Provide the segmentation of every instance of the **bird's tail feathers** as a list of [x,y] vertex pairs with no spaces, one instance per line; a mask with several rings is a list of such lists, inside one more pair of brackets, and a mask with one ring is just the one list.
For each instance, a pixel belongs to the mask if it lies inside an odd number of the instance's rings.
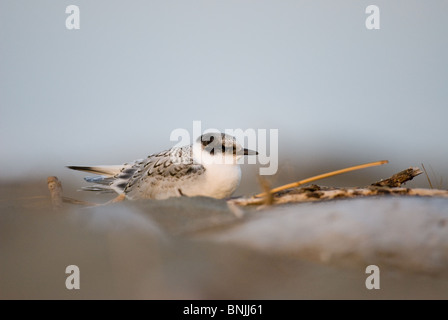
[[97,184],[96,185],[90,186],[86,186],[81,188],[82,191],[94,191],[100,193],[114,193],[115,191],[107,185],[103,185]]
[[67,166],[67,168],[96,174],[99,176],[90,176],[83,178],[90,183],[94,183],[94,185],[82,187],[82,190],[89,191],[94,191],[102,193],[107,192],[116,192],[122,194],[129,180],[144,160],[140,159],[130,163],[126,163],[122,165],[89,166]]
[[105,165],[103,166],[67,166],[67,168],[75,170],[87,172],[105,176],[108,177],[112,177],[118,173],[120,172],[120,171],[123,167],[123,165]]
[[86,176],[88,177],[84,177],[84,180],[90,183],[94,183],[102,185],[110,185],[114,180],[114,178],[113,177],[99,176]]
[[81,190],[86,191],[93,191],[101,193],[105,193],[114,192],[114,190],[110,188],[110,184],[112,183],[114,179],[113,177],[120,172],[124,165],[116,166],[112,166],[108,165],[106,166],[68,166],[69,170],[70,169],[87,172],[96,174],[99,176],[89,176],[84,178],[84,180],[90,183],[94,183],[94,185],[82,187]]

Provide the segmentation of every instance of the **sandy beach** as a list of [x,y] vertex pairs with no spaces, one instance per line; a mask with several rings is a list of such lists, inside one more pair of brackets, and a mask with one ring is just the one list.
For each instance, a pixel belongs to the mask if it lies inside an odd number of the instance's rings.
[[[363,299],[448,299],[448,234],[448,199],[409,197],[380,197],[286,205],[259,210],[244,208],[243,217],[237,217],[228,207],[226,201],[207,198],[180,198],[165,200],[126,201],[122,203],[90,208],[67,204],[59,211],[53,211],[45,179],[31,183],[10,183],[1,185],[0,220],[0,299]],[[367,276],[364,269],[371,264],[376,264],[381,270],[380,289],[367,290],[365,283]],[[77,265],[80,271],[80,290],[68,290],[64,284],[68,275],[64,272],[68,265]],[[108,199],[104,196],[96,196],[97,200]]]

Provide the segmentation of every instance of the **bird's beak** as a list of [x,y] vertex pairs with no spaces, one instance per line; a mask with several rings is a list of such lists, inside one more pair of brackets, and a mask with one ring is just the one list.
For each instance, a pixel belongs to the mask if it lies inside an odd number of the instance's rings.
[[239,153],[239,154],[244,155],[258,155],[258,152],[256,151],[251,150],[247,149],[242,149]]

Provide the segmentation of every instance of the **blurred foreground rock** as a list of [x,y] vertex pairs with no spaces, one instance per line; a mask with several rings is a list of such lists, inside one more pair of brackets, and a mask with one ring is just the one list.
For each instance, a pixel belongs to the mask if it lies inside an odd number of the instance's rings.
[[[297,204],[270,207],[260,210],[245,208],[240,219],[227,206],[225,201],[203,198],[181,198],[162,201],[127,201],[106,206],[87,208],[65,204],[60,212],[53,212],[50,198],[40,197],[48,193],[45,183],[29,187],[18,185],[0,186],[0,299],[28,298],[91,299],[309,299],[317,298],[360,299],[448,298],[448,199],[417,197],[379,197]],[[80,268],[81,290],[67,290],[65,286],[65,267],[74,264]],[[371,264],[377,265],[381,271],[381,290],[367,290],[365,268]],[[34,196],[38,200],[29,201],[27,196]]]
[[421,197],[383,197],[361,198],[270,207],[261,212],[250,215],[251,219],[231,230],[211,235],[207,239],[224,243],[236,244],[258,250],[279,254],[290,254],[320,262],[348,266],[360,266],[372,264],[408,271],[448,275],[448,199]]

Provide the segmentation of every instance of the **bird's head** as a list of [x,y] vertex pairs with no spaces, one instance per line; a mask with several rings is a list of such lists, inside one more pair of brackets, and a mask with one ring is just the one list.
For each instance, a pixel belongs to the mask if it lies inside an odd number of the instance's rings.
[[194,156],[197,161],[201,163],[236,164],[239,159],[245,155],[257,155],[258,152],[243,148],[233,136],[223,133],[214,132],[201,135],[196,141],[193,147]]

